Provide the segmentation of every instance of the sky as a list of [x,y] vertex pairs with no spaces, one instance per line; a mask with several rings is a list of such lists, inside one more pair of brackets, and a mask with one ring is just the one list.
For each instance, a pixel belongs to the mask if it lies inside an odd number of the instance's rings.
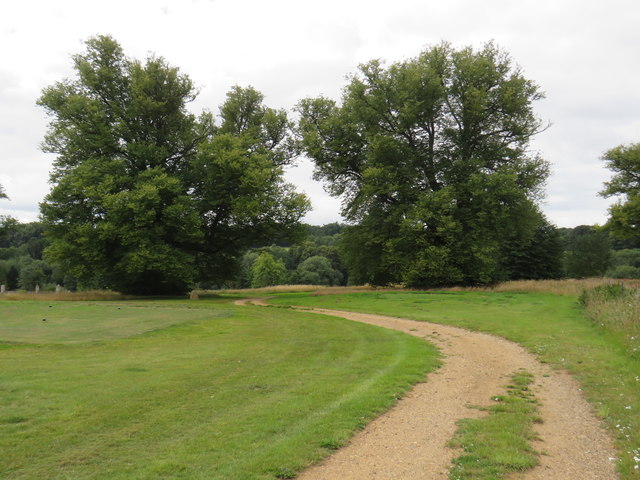
[[[392,0],[322,0],[126,0],[94,1],[58,0],[8,0],[0,3],[0,181],[11,200],[0,200],[0,215],[10,215],[22,221],[37,221],[39,204],[52,186],[47,182],[54,157],[39,150],[50,119],[35,102],[45,87],[74,75],[70,56],[85,51],[83,42],[93,35],[112,34],[130,58],[144,59],[152,53],[162,57],[188,75],[201,90],[192,107],[195,113],[207,109],[216,112],[232,85],[252,86],[263,93],[269,107],[291,109],[302,98],[323,95],[339,100],[346,76],[371,59],[381,59],[389,63],[411,59],[430,46],[448,40],[455,48],[478,47],[491,40],[508,52],[529,79],[537,83],[547,97],[534,105],[535,112],[551,126],[534,138],[530,147],[550,162],[552,167],[542,208],[551,222],[561,227],[606,223],[608,206],[615,200],[597,196],[611,175],[601,158],[605,151],[618,145],[640,142],[640,3],[636,0]],[[302,157],[285,175],[311,198],[313,209],[304,220],[312,225],[340,221],[340,199],[331,198],[311,177],[313,164]]]

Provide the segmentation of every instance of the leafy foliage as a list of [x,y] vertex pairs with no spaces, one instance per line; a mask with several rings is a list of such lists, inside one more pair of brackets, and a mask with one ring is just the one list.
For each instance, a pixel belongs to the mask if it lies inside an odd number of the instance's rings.
[[401,281],[409,285],[428,286],[456,283],[474,284],[498,280],[501,260],[507,241],[527,241],[541,222],[535,205],[548,171],[547,163],[526,151],[530,137],[540,130],[542,124],[532,111],[532,103],[543,97],[536,85],[523,77],[507,55],[491,43],[478,52],[468,48],[456,51],[446,43],[427,49],[416,58],[386,67],[376,60],[363,64],[345,88],[341,104],[323,97],[305,99],[297,105],[301,117],[299,128],[304,149],[316,164],[315,177],[326,181],[332,194],[344,197],[344,216],[356,225],[345,231],[341,248],[352,281],[380,284]]
[[640,278],[640,249],[624,249],[612,251],[612,260],[610,269],[607,271],[606,276],[614,278]]
[[57,83],[45,89],[38,103],[53,117],[43,148],[57,155],[51,177],[53,188],[40,207],[51,243],[47,256],[85,284],[97,283],[130,294],[184,293],[197,280],[221,281],[235,273],[236,259],[245,248],[278,236],[297,236],[301,230],[297,222],[309,207],[307,199],[282,180],[282,166],[290,161],[295,151],[285,113],[264,107],[261,94],[251,88],[234,87],[221,109],[222,125],[217,127],[211,114],[205,112],[197,118],[186,109],[197,93],[192,81],[160,57],[150,56],[144,63],[125,56],[119,44],[110,37],[100,36],[86,41],[87,52],[74,56],[75,79]]
[[254,261],[252,268],[252,279],[251,286],[254,288],[258,288],[276,285],[284,284],[286,280],[286,269],[283,262],[280,260],[276,260],[271,254],[264,252]]
[[567,240],[565,263],[565,271],[567,276],[573,278],[581,278],[597,276],[603,276],[611,264],[612,257],[609,238],[606,232],[601,229],[589,226],[580,226],[573,229]]
[[542,217],[532,236],[523,240],[518,238],[506,244],[502,258],[503,280],[511,280],[530,279],[536,280],[545,279],[557,279],[563,277],[563,246],[561,234],[557,228],[548,222],[546,218]]
[[305,225],[306,235],[305,240],[292,245],[273,244],[268,247],[262,247],[248,250],[240,259],[240,270],[233,281],[225,284],[235,288],[243,288],[253,286],[253,266],[259,256],[265,252],[273,256],[276,261],[282,262],[286,269],[286,284],[340,285],[347,285],[347,273],[342,261],[337,244],[342,236],[343,225],[335,223],[325,225],[319,226]]
[[9,290],[14,290],[18,288],[19,282],[19,271],[15,265],[11,265],[8,269],[5,277],[6,283],[6,288]]
[[340,272],[334,269],[330,260],[326,257],[317,255],[308,258],[301,263],[296,269],[293,283],[315,285],[335,286],[340,284],[342,280],[342,276]]
[[30,263],[21,269],[19,276],[19,285],[26,290],[34,290],[38,284],[38,286],[44,283],[47,277],[45,270],[47,265],[41,261],[36,261]]
[[615,236],[625,239],[640,239],[640,143],[618,146],[606,152],[602,158],[606,161],[607,167],[614,172],[612,179],[605,183],[605,187],[601,194],[606,197],[617,195],[623,195],[625,199],[610,207],[610,218],[608,224]]
[[42,223],[37,222],[21,223],[10,217],[1,217],[0,222],[0,284],[4,284],[6,289],[10,291],[19,289],[34,290],[36,283],[43,289],[53,289],[55,284],[62,283],[63,277],[55,265],[43,261],[43,251],[48,243],[44,235]]

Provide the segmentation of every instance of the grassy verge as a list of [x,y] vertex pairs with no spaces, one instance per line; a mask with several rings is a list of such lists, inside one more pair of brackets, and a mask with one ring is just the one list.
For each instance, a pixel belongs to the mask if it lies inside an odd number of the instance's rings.
[[511,473],[524,471],[537,465],[537,454],[530,445],[532,439],[534,439],[533,424],[538,421],[536,401],[528,387],[533,381],[533,376],[525,370],[512,374],[512,383],[507,386],[507,393],[492,398],[496,403],[488,409],[489,415],[476,419],[466,419],[460,422],[458,430],[450,445],[455,448],[460,448],[465,452],[454,460],[449,476],[450,480],[492,480],[505,478]]
[[[260,479],[289,478],[346,441],[355,431],[395,402],[398,397],[436,365],[436,351],[423,341],[407,335],[339,319],[279,309],[234,306],[215,301],[190,301],[97,303],[34,304],[29,302],[0,302],[0,341],[0,388],[0,477],[4,479],[163,479]],[[133,326],[125,338],[122,327],[130,322]],[[41,307],[49,315],[47,322],[41,322]]]
[[607,285],[623,283],[627,286],[633,288],[640,288],[640,280],[632,279],[622,280],[603,277],[595,278],[552,280],[524,280],[510,281],[498,284],[492,287],[463,287],[450,289],[453,291],[480,291],[503,292],[536,293],[547,293],[558,295],[579,296],[583,291],[592,289]]
[[586,309],[587,316],[596,324],[619,336],[626,348],[629,356],[640,360],[640,290],[636,288],[630,288],[621,283],[603,285],[583,292],[580,297],[580,301]]
[[521,344],[537,355],[543,361],[565,369],[574,374],[583,387],[584,393],[604,420],[615,437],[619,455],[618,467],[622,480],[640,479],[640,359],[630,355],[622,337],[601,324],[588,320],[576,296],[541,293],[497,292],[474,291],[468,292],[406,292],[366,292],[341,295],[317,296],[306,294],[284,294],[271,301],[276,304],[303,305],[375,313],[454,325],[499,335]]

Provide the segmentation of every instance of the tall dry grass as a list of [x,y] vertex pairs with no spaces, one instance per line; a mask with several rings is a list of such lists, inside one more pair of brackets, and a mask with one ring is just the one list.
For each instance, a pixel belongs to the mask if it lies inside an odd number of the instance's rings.
[[585,279],[541,280],[526,280],[510,281],[502,283],[489,287],[456,287],[449,290],[456,291],[484,291],[507,292],[538,293],[545,293],[574,296],[579,296],[586,290],[590,290],[603,285],[622,284],[630,288],[640,288],[640,280],[634,279],[626,280],[606,278],[587,278]]
[[[627,280],[604,278],[590,278],[586,279],[540,280],[530,280],[510,281],[487,287],[455,287],[433,289],[440,291],[480,291],[537,293],[547,293],[563,295],[579,296],[586,290],[590,290],[603,285],[622,284],[626,287],[640,289],[640,280]],[[240,289],[205,290],[193,290],[199,296],[211,296],[223,294],[240,294],[250,296],[260,296],[281,293],[310,293],[314,295],[325,295],[353,293],[371,291],[399,291],[408,289],[399,285],[383,287],[377,287],[368,285],[356,286],[283,285],[260,288]],[[65,291],[60,293],[50,292],[11,292],[0,294],[0,300],[41,300],[45,301],[66,300],[88,301],[93,300],[122,300],[136,298],[111,291],[105,290],[91,290],[93,291],[71,292]]]
[[637,285],[633,287],[620,284],[612,284],[608,285],[602,285],[590,290],[585,290],[579,298],[585,309],[586,315],[595,323],[613,332],[622,336],[624,345],[631,356],[640,358],[640,290]]
[[105,290],[91,290],[93,291],[71,292],[67,291],[58,293],[54,292],[11,292],[0,294],[0,300],[8,300],[15,301],[24,300],[47,301],[81,301],[104,300],[123,300],[132,298],[116,292]]
[[[640,280],[636,279],[625,280],[606,278],[589,278],[585,279],[539,280],[528,280],[510,281],[491,286],[479,287],[455,287],[431,289],[441,291],[480,291],[538,293],[545,293],[574,296],[579,296],[586,290],[590,290],[603,285],[622,284],[630,288],[640,288]],[[368,285],[356,286],[336,286],[332,287],[312,285],[279,285],[270,287],[247,289],[201,290],[194,290],[198,295],[241,294],[251,296],[256,296],[283,293],[307,292],[313,295],[324,295],[354,293],[366,291],[386,291],[409,290],[401,286],[376,287]]]
[[329,286],[307,285],[278,285],[267,287],[258,288],[236,289],[208,290],[193,290],[199,296],[230,294],[234,295],[239,294],[250,296],[261,296],[279,293],[310,293],[313,295],[323,295],[351,293],[366,291],[393,289],[391,287],[387,288],[378,288],[367,285],[361,286]]

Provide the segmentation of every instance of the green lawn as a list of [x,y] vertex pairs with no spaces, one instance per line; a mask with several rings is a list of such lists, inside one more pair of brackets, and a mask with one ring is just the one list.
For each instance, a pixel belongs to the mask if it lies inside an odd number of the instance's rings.
[[91,341],[105,341],[137,335],[183,323],[230,315],[224,308],[214,310],[196,305],[185,305],[185,301],[173,301],[165,300],[160,302],[156,301],[100,302],[83,302],[65,301],[61,302],[31,301],[12,301],[0,302],[0,342],[43,344],[61,343],[65,344],[84,343]]
[[389,406],[438,362],[435,350],[419,339],[392,331],[335,318],[274,308],[238,307],[219,301],[64,302],[0,301],[0,479],[255,479],[292,478],[293,474],[345,442],[352,432]]
[[493,333],[520,343],[539,356],[542,361],[564,368],[574,374],[597,411],[605,420],[616,439],[620,455],[619,470],[624,480],[640,479],[640,359],[628,354],[621,336],[587,320],[575,297],[536,293],[458,292],[386,292],[382,291],[331,295],[283,294],[271,300],[273,304],[311,306],[382,314],[447,324]]

